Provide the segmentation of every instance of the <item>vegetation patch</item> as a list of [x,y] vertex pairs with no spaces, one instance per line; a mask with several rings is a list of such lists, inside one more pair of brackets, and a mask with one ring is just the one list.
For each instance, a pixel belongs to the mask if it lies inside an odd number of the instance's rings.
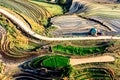
[[73,54],[77,55],[84,56],[97,53],[101,53],[104,52],[107,46],[97,47],[80,47],[68,46],[56,45],[58,46],[54,46],[52,47],[53,51],[55,51],[67,54]]
[[57,68],[69,65],[69,59],[65,57],[61,56],[57,56],[59,55],[55,56],[51,56],[51,57],[47,59],[42,62],[42,66],[54,68]]
[[88,79],[99,80],[113,80],[114,78],[114,76],[110,69],[102,68],[84,68],[83,70],[79,71],[77,71],[77,73],[75,77],[75,80],[84,80]]
[[55,15],[59,15],[63,14],[63,10],[62,7],[58,6],[60,5],[54,4],[53,4],[41,1],[42,0],[37,1],[39,0],[31,0],[31,2],[32,2],[41,6],[42,6],[47,10],[54,16]]
[[27,52],[36,51],[36,48],[40,48],[40,45],[37,44],[30,41],[29,40],[26,36],[23,35],[22,31],[20,31],[18,30],[16,25],[11,22],[10,20],[5,17],[6,16],[1,15],[0,18],[1,18],[0,23],[1,26],[4,27],[7,32],[0,37],[2,37],[0,41],[0,49],[1,53],[5,53],[2,55],[6,55],[13,58],[13,57],[15,58],[19,58],[23,57],[30,56],[30,53],[29,55],[24,53]]
[[[35,80],[39,79],[37,80],[42,79],[62,79],[64,77],[69,77],[73,69],[71,65],[69,63],[69,58],[68,58],[64,56],[56,55],[52,55],[54,56],[44,56],[35,58],[31,60],[27,61],[19,66],[20,69],[26,73],[21,73],[20,73],[16,75],[15,73],[14,77],[17,79],[18,78],[24,79],[23,76],[20,75],[24,75],[25,79],[26,78],[32,78],[30,77],[35,78],[37,79]],[[28,75],[25,75],[27,73]],[[31,75],[32,73],[32,76],[29,76]],[[34,77],[37,76],[39,77]]]
[[[69,58],[63,56],[57,55],[53,55],[55,56],[44,56],[35,58],[24,63],[19,66],[19,69],[20,67],[22,71],[24,71],[23,73],[19,73],[14,75],[14,78],[19,78],[23,79],[25,78],[23,77],[27,78],[31,78],[32,77],[37,79],[35,80],[44,79],[63,79],[65,76],[67,79],[80,80],[85,80],[89,79],[98,80],[98,79],[105,80],[114,80],[114,74],[112,70],[108,68],[92,67],[88,67],[87,69],[84,65],[84,68],[79,66],[80,69],[76,69],[79,67],[74,66],[74,68],[70,65],[68,63],[69,61],[66,62],[66,61],[61,62],[62,60],[69,59]],[[60,59],[57,62],[59,64],[63,63],[62,67],[61,65],[57,66],[56,65],[56,61],[52,59],[57,59],[55,58]],[[38,67],[36,67],[36,66],[37,63],[37,66],[40,66]],[[67,65],[63,65],[66,64],[67,63]],[[24,77],[22,76],[24,75]]]
[[0,80],[10,80],[10,76],[9,76],[5,74],[4,73],[6,66],[2,61],[1,59],[0,61]]

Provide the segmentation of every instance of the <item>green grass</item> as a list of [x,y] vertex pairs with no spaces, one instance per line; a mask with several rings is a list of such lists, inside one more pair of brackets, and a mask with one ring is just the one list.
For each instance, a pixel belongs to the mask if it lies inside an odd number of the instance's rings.
[[33,66],[37,68],[39,68],[41,65],[42,61],[50,57],[48,56],[41,56],[43,57],[39,57],[32,60]]
[[30,65],[26,67],[30,68],[28,67],[35,69],[39,69],[40,67],[44,67],[55,68],[53,69],[58,68],[64,68],[62,67],[69,68],[67,67],[69,64],[69,58],[62,56],[58,55],[55,55],[51,56],[46,56],[38,57],[33,59],[29,62],[24,64],[23,66],[26,65]]
[[49,12],[53,14],[51,15],[59,15],[63,14],[63,10],[61,6],[60,8],[60,6],[56,4],[52,4],[44,2],[39,1],[31,0],[31,2],[35,3],[41,6],[42,6],[49,11],[51,11]]
[[73,54],[77,55],[84,56],[97,53],[101,53],[104,52],[105,48],[106,50],[106,46],[98,47],[86,47],[84,48],[80,47],[68,46],[56,45],[58,46],[54,46],[52,47],[53,51],[61,52],[67,54],[71,54],[75,55]]
[[54,26],[50,26],[45,30],[48,32],[54,31],[58,28]]
[[41,63],[42,65],[42,66],[54,68],[59,68],[69,65],[69,59],[65,57],[57,55],[56,56],[52,56],[45,60]]

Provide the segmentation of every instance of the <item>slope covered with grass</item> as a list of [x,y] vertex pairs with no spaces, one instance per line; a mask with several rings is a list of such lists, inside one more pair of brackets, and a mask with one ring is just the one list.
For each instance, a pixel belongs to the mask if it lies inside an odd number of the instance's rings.
[[11,21],[4,16],[5,15],[0,14],[0,25],[7,31],[6,34],[1,35],[0,44],[0,52],[4,55],[6,55],[10,57],[14,57],[14,58],[30,56],[30,54],[26,54],[23,52],[28,52],[35,51],[37,46],[38,49],[39,47],[41,46],[37,44],[30,41],[30,38],[26,37],[24,34],[24,32],[20,31],[18,26],[16,25]]
[[59,15],[63,14],[63,10],[62,7],[58,6],[60,5],[54,4],[53,4],[41,1],[37,0],[30,0],[30,2],[32,2],[41,6],[42,6],[49,11],[50,11],[50,13],[54,16],[55,15]]
[[90,2],[91,3],[87,3],[85,4],[89,7],[88,8],[85,12],[80,13],[80,15],[88,17],[97,16],[109,18],[120,18],[120,13],[119,15],[120,11],[120,4],[113,4],[115,3],[107,4],[102,4]]

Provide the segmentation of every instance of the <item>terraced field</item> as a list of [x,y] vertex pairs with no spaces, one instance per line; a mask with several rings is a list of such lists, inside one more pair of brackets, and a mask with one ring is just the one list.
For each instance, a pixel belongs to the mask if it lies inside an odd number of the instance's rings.
[[29,2],[22,2],[18,0],[14,1],[15,0],[6,0],[8,1],[4,0],[0,0],[0,5],[4,6],[11,9],[15,11],[17,11],[24,14],[29,17],[29,18],[34,20],[35,22],[40,23],[40,21],[38,20],[50,17],[51,15],[48,10],[47,10],[42,6],[38,6]]
[[5,75],[4,73],[6,66],[2,61],[0,58],[0,80],[3,80],[10,79],[10,76]]
[[[102,5],[98,3],[92,2],[89,1],[91,0],[85,1],[87,0],[82,1],[84,0],[75,0],[72,5],[67,14],[73,14],[75,13],[81,16],[77,17],[79,16],[71,16],[71,15],[56,17],[52,18],[51,21],[58,29],[54,30],[56,31],[51,31],[50,33],[55,35],[53,36],[60,36],[64,37],[75,36],[84,36],[88,35],[87,33],[89,32],[90,28],[94,28],[93,27],[98,29],[102,29],[104,31],[105,35],[117,35],[117,37],[120,32],[119,23],[120,18],[119,20],[119,16],[120,17],[119,13],[120,9],[120,5],[118,4],[105,4],[105,3]],[[87,19],[82,19],[85,18]]]
[[78,72],[80,73],[75,76],[75,80],[85,80],[89,79],[98,80],[113,80],[114,79],[114,75],[110,69],[102,68],[84,68],[83,70],[79,71]]
[[[43,67],[44,66],[49,67],[56,68],[69,65],[69,61],[68,58],[63,57],[59,56],[54,56],[52,57],[51,57],[45,60],[41,63]],[[58,62],[59,62],[59,63],[58,64]]]
[[91,28],[95,27],[95,28],[104,30],[105,31],[109,31],[109,29],[97,23],[84,19],[81,18],[76,15],[68,15],[64,16],[58,16],[51,19],[51,23],[54,23],[52,24],[58,28],[54,31],[51,31],[50,34],[57,36],[86,36],[89,34],[87,34]]
[[[102,1],[98,0],[92,0],[94,1],[88,0],[89,1],[84,0],[84,2],[83,3],[87,5],[88,7],[88,9],[84,12],[83,12],[78,15],[84,16],[88,18],[94,19],[101,22],[106,25],[110,27],[112,27],[110,28],[114,30],[110,33],[106,32],[109,33],[105,35],[117,35],[117,37],[120,32],[119,30],[120,30],[119,26],[120,22],[119,24],[120,16],[119,14],[120,10],[120,6],[119,1],[115,0],[106,0]],[[83,0],[78,0],[78,2],[83,2],[81,1]],[[84,3],[85,2],[87,3]]]
[[[44,56],[35,58],[29,61],[25,62],[19,66],[20,69],[26,73],[22,73],[16,74],[13,76],[17,79],[31,79],[35,80],[44,79],[49,79],[47,80],[52,79],[61,78],[67,75],[69,75],[71,67],[69,65],[69,59],[66,57],[58,55],[54,55],[56,56]],[[51,64],[53,65],[50,65]],[[68,70],[65,70],[66,69]]]
[[[29,27],[34,31],[39,34],[44,34],[45,27],[48,25],[48,18],[52,17],[53,16],[63,14],[63,12],[62,8],[58,5],[54,5],[46,3],[41,2],[35,3],[37,2],[33,2],[27,1],[27,2],[16,0],[6,0],[8,1],[4,0],[0,0],[0,5],[4,7],[0,7],[2,8],[6,7],[10,12],[11,13],[15,12],[14,13],[14,15],[20,16],[18,18],[24,19],[23,20],[23,22],[27,24],[28,24]],[[55,11],[50,11],[53,10]]]
[[108,80],[106,79],[113,80],[114,76],[114,74],[109,69],[101,68],[84,68],[84,69],[79,71],[79,69],[76,73],[76,70],[73,70],[73,66],[70,66],[74,64],[71,64],[71,58],[69,61],[69,58],[64,56],[56,55],[52,55],[54,56],[44,56],[35,58],[31,60],[27,61],[20,65],[19,66],[19,67],[22,71],[22,73],[15,74],[14,77],[14,78],[19,79],[32,79],[36,80],[43,79],[55,79],[59,78],[59,79],[63,77],[70,77],[68,76],[73,75],[74,79],[77,80],[92,79],[103,79]]
[[58,6],[60,5],[53,4],[49,4],[43,1],[40,1],[36,0],[38,1],[34,0],[30,0],[30,2],[31,2],[44,7],[45,9],[49,11],[49,13],[51,13],[53,15],[62,15],[64,11],[63,11],[62,7]]
[[68,46],[56,45],[58,46],[53,46],[53,50],[54,52],[58,52],[64,54],[71,54],[75,55],[84,56],[95,54],[99,53],[99,54],[104,52],[105,50],[108,46],[106,45],[107,46],[95,47],[86,47],[82,48],[84,47],[78,47]]
[[[38,53],[39,55],[39,52],[34,52],[37,50],[35,49],[39,49],[38,44],[34,43],[35,42],[37,42],[31,39],[35,39],[29,35],[16,24],[15,21],[12,20],[7,17],[5,16],[7,15],[0,14],[0,27],[3,27],[5,28],[7,32],[5,34],[5,30],[4,30],[1,28],[2,32],[0,34],[1,35],[0,38],[1,41],[0,46],[1,44],[0,50],[3,55],[11,57],[18,58],[27,57],[28,55],[28,54],[25,53],[30,53],[29,56],[32,50],[33,55],[35,53],[35,54]],[[35,4],[37,3],[27,2],[22,2],[18,0],[10,0],[6,1],[4,0],[0,0],[0,8],[2,8],[9,12],[10,13],[14,15],[23,22],[26,26],[34,31],[39,34],[43,34],[44,30],[43,23],[46,22],[49,17],[59,14],[59,13],[54,14],[54,13],[48,11],[49,9],[47,8],[53,7],[52,4],[50,4],[46,7],[43,7],[48,3],[40,5],[42,6]],[[54,5],[54,7],[57,6],[59,12],[59,9],[61,10],[63,9],[58,7],[60,6]],[[62,14],[62,10],[60,13],[61,14]],[[42,45],[40,44],[39,44],[40,46]],[[4,32],[4,36],[3,34]],[[31,42],[32,40],[33,42]]]
[[0,39],[1,39],[3,34],[6,34],[6,30],[0,25]]
[[[120,5],[115,3],[104,4],[93,2],[89,2],[92,0],[74,0],[71,7],[71,0],[54,0],[59,2],[57,3],[54,2],[50,3],[39,0],[0,0],[0,55],[1,53],[0,60],[0,80],[39,80],[53,80],[51,79],[60,80],[119,80],[120,75],[120,71],[119,67],[120,63],[120,51],[119,47],[120,45],[120,41],[112,40],[113,39],[120,39],[119,35],[120,29],[119,24],[120,18],[119,20]],[[88,34],[91,28],[95,28],[100,29],[105,33],[100,36],[92,36]],[[14,79],[10,78],[13,77]],[[6,64],[6,69],[5,67]]]
[[[15,25],[14,27],[14,24],[8,19],[4,16],[2,15],[0,22],[1,26],[6,29],[6,30],[5,30],[1,28],[2,31],[1,34],[2,32],[0,40],[1,41],[0,44],[1,45],[0,48],[1,54],[7,56],[16,58],[20,57],[18,58],[23,57],[29,56],[25,54],[23,53],[28,51],[28,53],[30,49],[34,49],[36,47],[33,47],[37,45],[36,44],[34,45],[33,46],[34,42],[31,46],[31,42],[29,42],[27,37],[22,34],[22,32],[17,29]],[[7,30],[7,32],[5,31]]]

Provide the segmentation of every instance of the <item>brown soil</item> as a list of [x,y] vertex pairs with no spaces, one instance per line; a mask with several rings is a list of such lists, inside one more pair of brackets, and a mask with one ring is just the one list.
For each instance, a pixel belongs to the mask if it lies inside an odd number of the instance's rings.
[[88,63],[101,62],[111,62],[115,61],[115,58],[111,56],[101,56],[97,57],[94,57],[88,58],[74,59],[70,59],[70,64],[73,65],[84,64]]

